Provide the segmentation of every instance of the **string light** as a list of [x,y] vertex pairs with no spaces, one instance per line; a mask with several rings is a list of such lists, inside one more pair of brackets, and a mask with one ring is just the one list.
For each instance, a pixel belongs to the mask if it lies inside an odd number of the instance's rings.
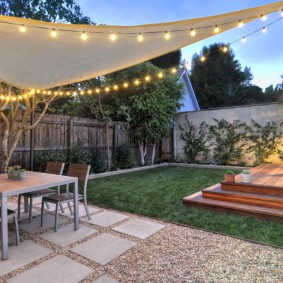
[[140,33],[139,32],[138,38],[137,38],[139,42],[142,42],[144,39],[143,35]]
[[118,90],[119,87],[116,85],[114,85],[113,88],[114,90]]
[[158,78],[163,78],[163,73],[160,72],[158,75]]
[[170,33],[167,31],[165,31],[165,35],[164,36],[165,40],[169,40],[171,36],[170,37]]
[[203,56],[200,58],[201,62],[203,62],[207,59],[205,58],[207,57]]
[[263,33],[266,33],[267,32],[267,28],[265,27],[263,27],[262,30]]
[[223,50],[224,53],[227,53],[229,49],[228,48],[227,46],[224,46],[222,50]]
[[193,38],[196,34],[196,31],[192,28],[190,32],[190,34]]
[[241,21],[243,20],[239,20],[238,27],[243,27],[244,25],[245,24]]
[[246,37],[243,37],[242,40],[243,44],[244,43],[247,41]]
[[219,33],[220,30],[218,26],[216,24],[214,28],[214,33]]
[[262,20],[262,21],[266,21],[267,19],[267,15],[262,15],[260,16]]
[[124,88],[128,88],[129,84],[128,86],[128,83],[124,83],[123,86]]
[[52,29],[51,34],[50,32],[51,37],[56,38],[57,36],[57,31],[54,29]]
[[26,31],[26,27],[22,24],[19,29],[22,33],[25,33]]
[[81,38],[84,42],[85,41],[89,38],[88,37],[87,35],[84,30],[81,34]]
[[139,85],[140,83],[140,81],[139,80],[135,80],[134,83],[135,85]]
[[177,72],[176,68],[174,68],[170,71],[174,74]]
[[114,33],[113,32],[110,36],[110,38],[112,41],[116,41],[117,37],[118,36]]
[[149,82],[151,78],[149,77],[151,76],[146,76],[145,79],[146,82]]
[[283,9],[281,9],[280,15],[283,17]]

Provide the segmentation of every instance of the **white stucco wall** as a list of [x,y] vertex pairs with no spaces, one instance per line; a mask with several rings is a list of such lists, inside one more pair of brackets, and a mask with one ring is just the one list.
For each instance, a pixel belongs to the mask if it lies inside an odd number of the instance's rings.
[[[175,128],[175,148],[176,160],[179,161],[185,160],[184,151],[184,142],[180,138],[181,132],[179,128],[180,123],[182,125],[185,121],[186,114],[188,118],[193,124],[198,125],[203,121],[209,124],[214,124],[213,117],[219,120],[224,119],[230,122],[233,122],[233,120],[239,120],[248,124],[251,124],[251,119],[253,119],[258,123],[263,126],[268,122],[274,121],[279,125],[283,119],[283,105],[276,103],[271,103],[269,104],[265,104],[248,106],[244,106],[203,110],[191,112],[187,112],[179,113],[176,119]],[[281,160],[276,158],[272,158],[271,161],[275,163],[282,162]]]

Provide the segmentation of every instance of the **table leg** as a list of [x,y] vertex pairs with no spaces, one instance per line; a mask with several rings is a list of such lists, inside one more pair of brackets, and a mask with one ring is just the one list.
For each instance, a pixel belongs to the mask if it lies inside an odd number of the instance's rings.
[[74,184],[74,228],[75,230],[79,230],[79,213],[78,204],[79,206],[78,199],[78,182],[77,180]]
[[1,196],[1,244],[2,256],[2,260],[7,260],[8,258],[8,225],[7,206],[7,197],[3,196]]

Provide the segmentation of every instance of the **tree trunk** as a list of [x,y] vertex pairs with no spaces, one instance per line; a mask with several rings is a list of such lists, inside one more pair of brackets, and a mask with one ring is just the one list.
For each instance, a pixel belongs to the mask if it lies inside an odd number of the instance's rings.
[[153,165],[154,164],[156,149],[156,143],[153,144],[152,153],[151,164]]
[[140,152],[141,164],[143,167],[145,164],[145,158],[147,151],[147,143],[143,141],[139,142],[138,144]]

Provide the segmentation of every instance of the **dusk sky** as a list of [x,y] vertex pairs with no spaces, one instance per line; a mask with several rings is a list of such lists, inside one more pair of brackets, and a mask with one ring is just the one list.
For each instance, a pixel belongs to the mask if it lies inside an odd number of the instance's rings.
[[[80,6],[84,15],[89,16],[92,20],[98,24],[115,25],[135,25],[174,21],[215,15],[254,7],[272,3],[277,1],[259,0],[237,0],[232,1],[222,0],[216,0],[212,1],[208,0],[136,0],[75,0]],[[283,26],[283,19],[269,27],[266,33],[259,32],[247,38],[247,42],[243,43],[240,41],[231,46],[235,53],[236,57],[240,62],[243,68],[246,66],[250,67],[254,78],[253,83],[264,89],[271,84],[275,85],[281,82],[280,74],[283,74],[283,50],[282,46],[283,40],[282,34]],[[191,63],[191,58],[194,53],[199,53],[204,45],[208,46],[213,43],[218,42],[229,43],[241,38],[246,35],[260,28],[281,17],[279,11],[268,16],[267,22],[263,22],[259,19],[247,24],[243,27],[234,29],[191,45],[182,49],[183,58]]]

